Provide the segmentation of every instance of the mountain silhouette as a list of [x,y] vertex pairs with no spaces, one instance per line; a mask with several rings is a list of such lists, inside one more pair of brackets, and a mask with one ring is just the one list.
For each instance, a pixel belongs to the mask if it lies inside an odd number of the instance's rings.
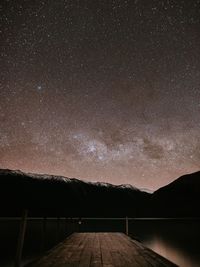
[[31,216],[66,216],[91,217],[95,216],[108,217],[141,216],[147,201],[149,194],[138,189],[130,185],[114,185],[107,183],[98,183],[87,182],[73,178],[69,178],[50,175],[27,174],[20,171],[0,170],[0,204],[1,202],[0,216],[19,216],[23,209],[28,209]]
[[199,200],[200,202],[200,171],[190,174],[184,175],[180,177],[171,183],[155,191],[151,197],[152,215],[156,216],[157,214],[162,217],[200,217]]
[[152,193],[148,193],[138,189],[130,185],[113,185],[108,183],[92,182],[88,182],[77,179],[51,175],[43,175],[27,173],[17,171],[2,169],[0,172],[0,216],[20,216],[23,209],[28,209],[30,216],[82,217],[123,217],[127,216],[132,217],[200,217],[200,212],[198,206],[200,198],[200,172],[189,174],[182,176],[176,180]]

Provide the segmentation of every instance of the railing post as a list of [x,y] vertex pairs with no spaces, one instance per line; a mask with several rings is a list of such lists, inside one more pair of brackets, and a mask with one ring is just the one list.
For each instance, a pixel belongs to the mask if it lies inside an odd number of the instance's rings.
[[126,217],[126,235],[129,235],[129,226],[128,217]]
[[67,234],[67,228],[68,230],[67,223],[67,218],[65,218],[65,237]]
[[27,220],[28,210],[24,210],[21,218],[20,227],[19,235],[18,239],[16,255],[15,263],[15,267],[20,267],[21,265],[21,260],[23,248],[24,243],[24,239],[26,230]]
[[60,240],[60,218],[58,217],[56,221],[56,242],[58,243]]
[[46,248],[46,229],[47,219],[45,216],[42,220],[42,238],[41,247],[41,251],[44,251]]

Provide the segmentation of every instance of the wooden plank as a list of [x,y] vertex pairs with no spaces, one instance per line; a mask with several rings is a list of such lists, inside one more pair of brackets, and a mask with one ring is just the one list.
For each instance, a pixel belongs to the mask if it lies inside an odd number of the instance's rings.
[[97,233],[93,233],[93,238],[94,236],[92,246],[92,255],[91,260],[90,267],[100,267],[104,266],[102,264],[102,258],[100,244],[100,238],[99,240],[100,235]]
[[123,244],[126,255],[130,260],[133,265],[138,267],[140,266],[151,267],[155,267],[137,250],[137,247],[132,245],[128,237],[122,234],[121,233],[118,237],[118,238],[122,244]]
[[[71,247],[68,248],[72,251],[72,253],[70,257],[69,260],[65,266],[68,267],[75,267],[79,266],[80,261],[82,252],[87,241],[87,237],[86,234],[82,233],[78,234],[75,234],[76,240],[76,242],[73,242],[73,240],[71,240]],[[61,267],[58,265],[56,265],[56,267]]]
[[90,235],[85,236],[86,240],[84,248],[82,250],[80,258],[79,265],[77,266],[82,267],[90,267],[91,257],[92,246],[92,242],[94,237]]
[[112,259],[111,255],[110,248],[108,245],[108,233],[101,233],[103,234],[98,234],[98,235],[100,242],[100,246],[102,258],[103,267],[112,267],[114,266],[112,262]]
[[107,237],[107,245],[110,251],[110,253],[112,260],[113,266],[122,266],[127,267],[129,266],[128,263],[127,259],[124,257],[123,256],[123,249],[121,243],[119,243],[117,239],[113,237],[115,237],[111,232]]
[[[162,266],[165,267],[172,267],[176,266],[175,264],[166,259],[160,255],[147,248],[137,241],[132,239],[131,238],[124,235],[120,235],[122,236],[120,237],[128,246],[132,248],[134,244],[134,247],[138,254],[137,261],[139,258],[143,258],[146,261],[149,266],[158,267]],[[140,260],[141,262],[141,259]]]
[[30,264],[26,265],[26,267],[175,267],[176,265],[150,250],[145,247],[140,243],[121,233],[75,233],[46,254],[40,259],[35,261]]
[[[140,259],[138,264],[138,254],[134,247],[133,246],[131,247],[126,244],[127,243],[123,241],[121,237],[122,236],[121,232],[120,234],[116,234],[114,237],[116,240],[120,245],[120,253],[122,254],[122,258],[124,258],[125,259],[127,263],[125,264],[128,266],[133,266],[138,267],[142,266],[147,263],[146,262],[144,263],[143,259]],[[146,266],[148,266],[147,264]]]

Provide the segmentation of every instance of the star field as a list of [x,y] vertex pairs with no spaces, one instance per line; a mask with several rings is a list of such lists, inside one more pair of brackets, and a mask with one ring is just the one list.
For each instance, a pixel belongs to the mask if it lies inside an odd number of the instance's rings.
[[120,0],[82,1],[78,0],[42,1],[9,0],[1,2],[1,66],[0,99],[0,168],[19,169],[30,172],[57,174],[94,181],[110,182],[115,184],[128,183],[140,187],[155,189],[168,183],[180,175],[200,169],[200,5],[200,0],[165,0],[161,1],[155,0]]

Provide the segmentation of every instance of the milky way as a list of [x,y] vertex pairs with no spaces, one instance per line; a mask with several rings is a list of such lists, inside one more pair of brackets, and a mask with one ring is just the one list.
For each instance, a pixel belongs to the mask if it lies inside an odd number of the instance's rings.
[[1,32],[3,39],[1,47],[0,120],[0,167],[40,173],[57,174],[94,181],[104,181],[117,184],[126,183],[145,188],[154,189],[168,183],[180,175],[200,169],[200,17],[200,0],[161,1],[141,0],[114,0],[88,1],[84,0],[14,1],[2,1]]

